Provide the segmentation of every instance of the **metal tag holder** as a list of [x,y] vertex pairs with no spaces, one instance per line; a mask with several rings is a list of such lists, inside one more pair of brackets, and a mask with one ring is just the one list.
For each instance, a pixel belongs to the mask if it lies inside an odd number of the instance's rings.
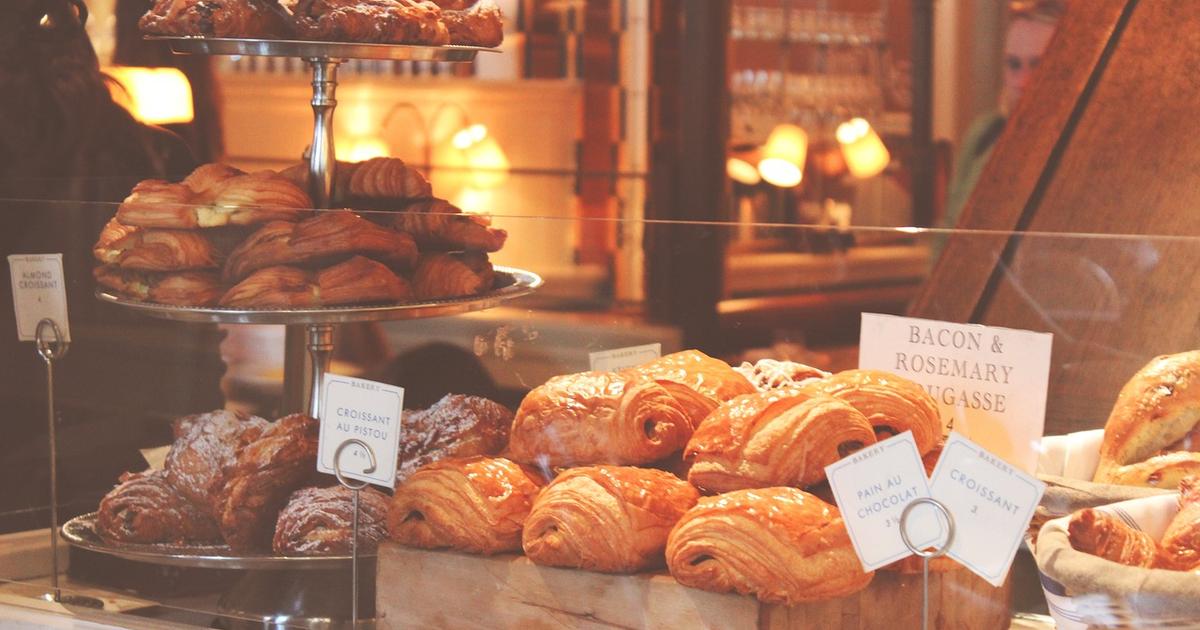
[[361,448],[366,452],[369,462],[367,467],[362,470],[362,474],[370,474],[376,470],[377,462],[373,449],[365,442],[356,438],[351,438],[341,443],[334,452],[334,469],[336,478],[341,485],[353,491],[352,511],[351,566],[352,577],[351,604],[351,628],[357,628],[359,620],[358,605],[359,580],[358,569],[359,507],[361,490],[370,484],[364,481],[350,480],[343,475],[341,464],[341,455],[347,447],[353,445]]
[[[929,565],[931,560],[945,555],[949,550],[954,538],[955,528],[953,517],[944,504],[932,498],[922,497],[911,502],[902,511],[899,522],[899,530],[904,545],[914,554],[922,558],[922,630],[929,630]],[[918,548],[911,541],[907,531],[907,521],[913,510],[920,504],[927,504],[932,506],[945,517],[947,524],[947,537],[940,547],[936,547],[929,550]]]

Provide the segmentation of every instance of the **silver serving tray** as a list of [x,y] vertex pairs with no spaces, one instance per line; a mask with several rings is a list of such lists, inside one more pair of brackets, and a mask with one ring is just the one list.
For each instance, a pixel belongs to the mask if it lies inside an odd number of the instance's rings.
[[231,309],[215,307],[194,307],[176,306],[140,301],[120,296],[105,289],[98,289],[95,294],[100,301],[118,305],[156,318],[195,323],[258,324],[332,324],[358,322],[419,319],[454,315],[493,308],[503,302],[530,294],[543,284],[542,278],[534,273],[514,268],[495,266],[496,288],[486,293],[467,297],[384,305],[291,309]]
[[272,39],[219,38],[194,36],[145,36],[146,41],[166,41],[175,53],[188,54],[226,55],[380,60],[465,62],[473,60],[478,52],[499,52],[489,48],[453,45],[435,46]]
[[[281,556],[268,553],[237,554],[226,545],[178,544],[142,544],[109,542],[99,537],[95,530],[96,512],[90,512],[76,517],[64,523],[61,529],[63,538],[72,546],[128,560],[170,566],[202,568],[257,570],[293,570],[349,568],[353,559],[349,555],[323,556]],[[376,553],[359,554],[359,561],[371,561],[375,559]]]

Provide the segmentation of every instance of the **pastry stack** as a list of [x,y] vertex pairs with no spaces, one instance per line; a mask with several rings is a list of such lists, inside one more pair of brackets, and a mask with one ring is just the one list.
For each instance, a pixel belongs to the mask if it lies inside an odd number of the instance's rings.
[[305,167],[248,174],[218,163],[202,166],[178,184],[149,179],[137,185],[101,234],[92,252],[101,264],[94,273],[99,284],[129,299],[173,305],[254,309],[282,309],[399,302],[469,296],[492,289],[495,278],[487,255],[502,248],[507,234],[490,227],[485,217],[464,214],[447,202],[433,198],[425,177],[398,159],[378,158],[362,163],[340,163],[337,170],[339,201],[392,206],[391,212],[371,214],[374,222],[349,209],[311,212]]
[[1200,571],[1200,476],[1188,476],[1179,481],[1179,509],[1167,527],[1161,539],[1157,541],[1144,531],[1131,526],[1125,519],[1097,509],[1087,508],[1073,514],[1068,524],[1069,540],[1073,548],[1111,561],[1135,567],[1191,572]]
[[139,22],[142,32],[149,35],[266,39],[292,39],[395,44],[499,46],[503,40],[503,22],[500,10],[491,0],[222,0],[218,2],[191,0],[158,0]]
[[[625,574],[667,567],[681,584],[709,590],[752,594],[765,602],[790,604],[847,595],[865,587],[872,577],[861,568],[837,508],[805,490],[824,483],[823,467],[883,437],[911,430],[924,455],[935,451],[942,437],[935,403],[917,384],[887,374],[856,370],[831,376],[816,372],[816,379],[799,386],[773,378],[760,380],[763,390],[725,363],[693,350],[669,355],[639,367],[615,372],[587,372],[554,378],[528,393],[513,418],[507,449],[501,457],[447,458],[422,467],[397,488],[389,513],[389,536],[404,545],[484,554],[522,552],[537,564]],[[815,372],[802,366],[788,367],[795,375]]]

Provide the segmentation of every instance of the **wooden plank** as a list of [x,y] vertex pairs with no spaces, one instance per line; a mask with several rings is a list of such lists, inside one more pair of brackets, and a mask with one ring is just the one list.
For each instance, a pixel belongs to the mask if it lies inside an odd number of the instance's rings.
[[[1075,3],[1061,22],[1032,86],[1010,120],[957,224],[961,228],[1007,232],[1020,229],[1022,218],[1030,207],[1036,205],[1041,180],[1054,169],[1053,158],[1073,117],[1078,116],[1087,87],[1102,68],[1101,60],[1128,5],[1137,0],[1095,0]],[[1009,241],[1007,234],[989,235],[976,234],[951,237],[925,288],[909,311],[918,316],[961,322],[969,321],[988,286]]]
[[[380,628],[680,628],[797,630],[803,628],[875,629],[920,627],[921,577],[879,571],[867,589],[843,598],[789,607],[761,604],[751,597],[706,592],[681,586],[666,574],[612,575],[538,566],[521,556],[478,557],[454,553],[412,550],[387,542],[380,549],[377,584],[377,612]],[[966,570],[931,574],[931,617],[934,629],[999,629],[1008,627],[1010,585],[997,590]]]

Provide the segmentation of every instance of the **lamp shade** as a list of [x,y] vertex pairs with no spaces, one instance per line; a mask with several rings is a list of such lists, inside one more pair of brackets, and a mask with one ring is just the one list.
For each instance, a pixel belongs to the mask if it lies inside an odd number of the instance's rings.
[[808,135],[798,126],[790,124],[780,124],[773,129],[763,149],[763,156],[758,165],[758,170],[764,180],[775,186],[788,188],[798,186],[802,180],[808,145]]
[[118,67],[106,68],[107,73],[122,86],[124,93],[115,95],[137,120],[147,124],[166,124],[190,122],[194,117],[191,86],[186,77],[180,70],[173,68]]
[[754,186],[758,184],[762,181],[762,176],[757,170],[754,152],[741,152],[731,154],[726,163],[727,175],[734,181],[741,184],[749,186]]
[[836,131],[836,136],[841,148],[848,169],[853,176],[859,178],[869,178],[880,174],[890,162],[890,154],[877,133],[864,118],[855,118],[840,124]]

